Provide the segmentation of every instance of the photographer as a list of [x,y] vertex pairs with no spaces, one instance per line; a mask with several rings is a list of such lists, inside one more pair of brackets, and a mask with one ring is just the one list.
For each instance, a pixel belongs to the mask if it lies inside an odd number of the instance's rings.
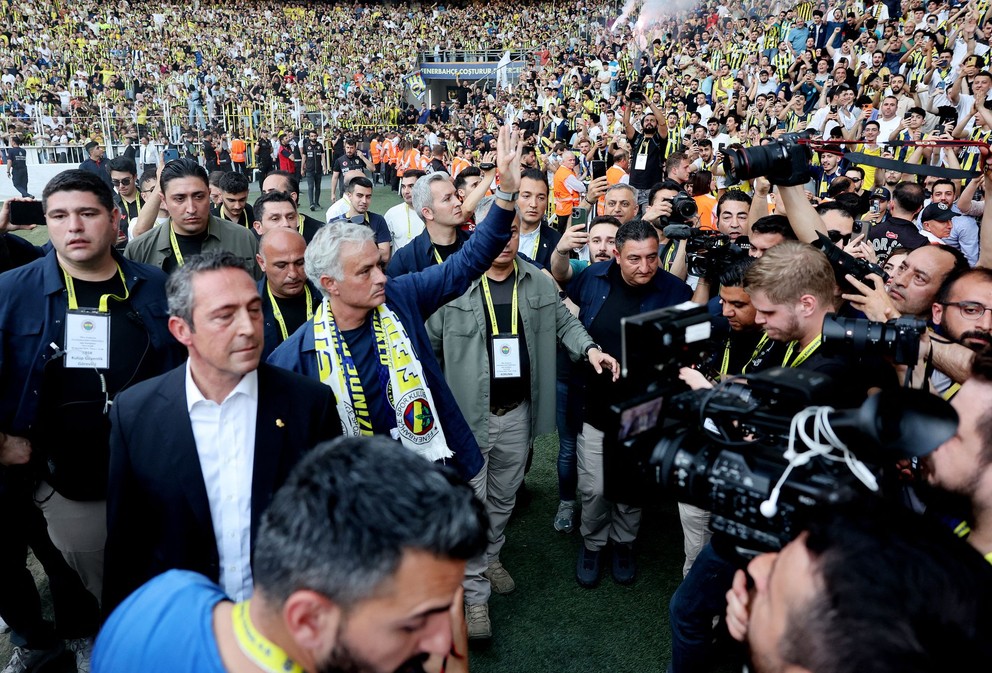
[[[623,123],[627,139],[630,143],[631,162],[629,184],[638,191],[638,205],[648,204],[649,191],[653,185],[661,180],[663,172],[664,152],[664,143],[668,136],[668,129],[663,116],[655,108],[650,101],[632,82],[627,91],[623,115]],[[642,103],[649,110],[641,117],[641,132],[637,131],[631,122],[632,107],[636,103]]]
[[[789,671],[817,673],[840,671],[871,671],[875,673],[936,672],[987,669],[992,655],[988,634],[992,628],[992,573],[979,556],[939,525],[902,509],[868,502],[824,511],[800,536],[776,554],[763,554],[750,562],[746,571],[738,570],[727,596],[727,623],[732,637],[747,644],[755,672]],[[919,586],[920,578],[926,578],[925,590]]]

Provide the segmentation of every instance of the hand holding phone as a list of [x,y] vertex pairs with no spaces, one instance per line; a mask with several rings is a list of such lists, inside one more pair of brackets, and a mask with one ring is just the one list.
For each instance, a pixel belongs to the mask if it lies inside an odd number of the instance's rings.
[[591,166],[591,175],[593,179],[599,178],[605,176],[607,170],[606,161],[600,160],[593,160],[590,162]]
[[45,214],[41,202],[34,200],[14,200],[12,199],[8,201],[9,205],[9,224],[15,227],[28,227],[32,225],[46,225]]

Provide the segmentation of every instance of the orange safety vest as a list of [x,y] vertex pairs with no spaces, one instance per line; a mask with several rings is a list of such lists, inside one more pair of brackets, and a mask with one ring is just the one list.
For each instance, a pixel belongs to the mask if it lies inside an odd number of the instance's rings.
[[[627,173],[621,168],[619,166],[613,165],[606,171],[606,176],[609,186],[612,186],[619,183],[619,182]],[[605,194],[599,198],[599,204],[600,208],[605,207]]]
[[382,151],[379,141],[373,139],[370,144],[370,149],[371,159],[373,164],[377,164],[381,163]]
[[469,161],[464,159],[460,157],[454,157],[451,162],[452,178],[454,178],[458,176],[460,172],[471,165]]
[[233,163],[245,163],[247,159],[247,153],[246,155],[247,148],[246,143],[240,139],[231,140],[231,145],[230,149],[231,153],[231,159]]
[[388,140],[384,145],[384,152],[387,163],[394,166],[396,165],[398,152],[395,144]]
[[574,172],[566,167],[562,166],[556,170],[553,179],[553,191],[555,203],[555,213],[559,216],[571,216],[573,208],[579,206],[580,193],[570,189],[565,183],[569,176],[574,176]]

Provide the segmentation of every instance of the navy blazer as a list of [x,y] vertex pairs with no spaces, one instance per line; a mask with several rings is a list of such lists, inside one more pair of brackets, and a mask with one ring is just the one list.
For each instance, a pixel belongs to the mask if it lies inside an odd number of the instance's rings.
[[[36,417],[44,367],[56,354],[50,347],[51,342],[62,343],[63,324],[68,306],[64,279],[53,248],[44,257],[0,275],[0,363],[0,432],[29,437]],[[168,329],[168,308],[165,290],[166,274],[159,268],[129,260],[114,252],[114,257],[124,274],[131,305],[149,334],[152,352],[163,362],[161,371],[166,371],[184,360],[185,352],[175,341]]]
[[[434,255],[434,246],[429,233],[426,229],[407,244],[396,251],[392,256],[386,270],[387,275],[391,278],[396,278],[405,274],[421,271],[431,266],[436,265],[437,261]],[[463,245],[469,238],[471,234],[459,228],[456,232],[456,240]]]
[[[188,411],[185,387],[186,365],[137,385],[118,396],[111,413],[111,453],[107,511],[108,537],[106,542],[103,607],[106,615],[131,592],[156,575],[173,568],[197,571],[215,582],[219,580],[219,558],[206,489]],[[316,444],[340,435],[342,430],[331,388],[289,372],[262,364],[258,368],[258,398],[251,497],[251,541],[253,549],[261,515],[298,460]]]

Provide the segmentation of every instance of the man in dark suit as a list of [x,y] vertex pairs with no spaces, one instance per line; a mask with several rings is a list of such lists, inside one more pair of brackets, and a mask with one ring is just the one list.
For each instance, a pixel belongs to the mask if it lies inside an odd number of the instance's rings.
[[111,418],[112,430],[104,604],[107,614],[134,589],[161,572],[177,568],[197,571],[220,583],[232,596],[251,597],[251,553],[261,513],[298,459],[315,444],[342,433],[331,388],[300,376],[259,363],[262,347],[262,302],[254,282],[238,257],[223,251],[194,256],[168,279],[169,331],[190,351],[187,364],[134,387],[115,401]]

